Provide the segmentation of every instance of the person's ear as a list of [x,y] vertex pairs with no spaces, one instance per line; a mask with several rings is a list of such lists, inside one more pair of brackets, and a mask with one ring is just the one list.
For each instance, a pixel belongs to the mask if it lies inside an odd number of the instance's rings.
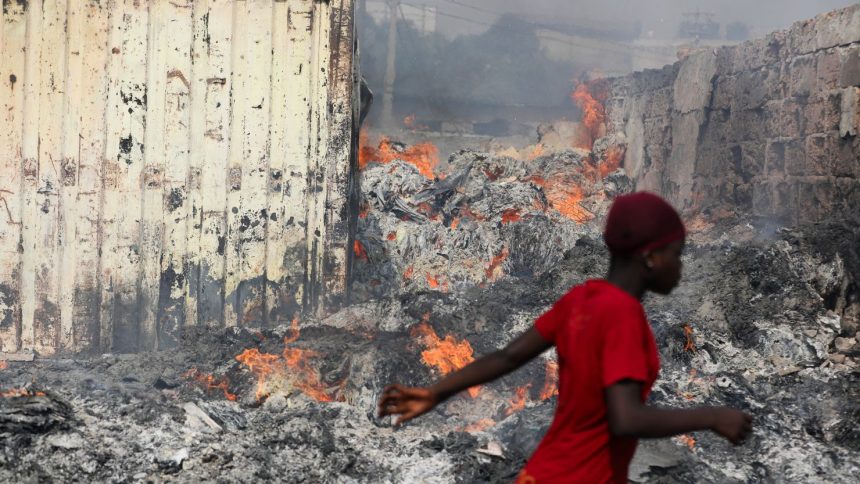
[[653,256],[653,252],[649,251],[645,251],[642,255],[645,266],[649,269],[653,269],[654,265]]

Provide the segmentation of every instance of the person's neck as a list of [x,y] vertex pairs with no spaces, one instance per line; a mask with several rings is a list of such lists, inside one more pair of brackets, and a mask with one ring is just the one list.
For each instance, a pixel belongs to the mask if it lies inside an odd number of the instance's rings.
[[640,301],[645,293],[645,286],[641,276],[634,270],[623,270],[616,268],[611,268],[606,278],[607,281],[620,288]]

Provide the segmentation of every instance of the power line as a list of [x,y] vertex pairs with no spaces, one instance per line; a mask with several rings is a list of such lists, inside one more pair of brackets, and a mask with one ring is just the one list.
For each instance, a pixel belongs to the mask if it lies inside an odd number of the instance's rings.
[[504,14],[504,12],[494,11],[470,5],[460,2],[456,0],[443,0],[452,4],[477,11],[491,14],[500,16]]

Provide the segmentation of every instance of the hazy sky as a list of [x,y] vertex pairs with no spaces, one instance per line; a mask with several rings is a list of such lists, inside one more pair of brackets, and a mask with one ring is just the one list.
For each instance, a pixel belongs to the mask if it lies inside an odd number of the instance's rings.
[[[821,13],[860,2],[845,0],[401,0],[405,3],[435,5],[439,13],[439,27],[453,33],[464,33],[483,29],[482,23],[490,23],[501,13],[516,13],[527,17],[579,24],[584,21],[606,21],[642,22],[643,31],[652,31],[657,38],[670,38],[674,36],[682,13],[699,10],[716,14],[716,20],[724,25],[734,21],[742,21],[752,26],[754,36],[761,36],[770,31],[785,28],[796,21],[812,17]],[[452,17],[464,17],[472,21],[458,19]]]

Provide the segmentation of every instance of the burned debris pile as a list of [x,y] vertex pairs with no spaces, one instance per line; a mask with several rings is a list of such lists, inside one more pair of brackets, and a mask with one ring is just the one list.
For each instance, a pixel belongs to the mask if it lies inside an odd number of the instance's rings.
[[[274,328],[198,329],[176,350],[154,354],[114,355],[78,360],[39,360],[29,363],[8,362],[0,372],[0,480],[81,479],[97,481],[201,481],[248,482],[263,479],[321,482],[495,482],[513,478],[550,423],[557,390],[557,366],[551,353],[509,377],[452,399],[438,410],[397,431],[374,415],[376,399],[386,383],[425,384],[507,343],[572,285],[606,273],[606,254],[600,239],[600,221],[614,195],[633,189],[629,178],[611,162],[608,148],[593,153],[573,150],[521,160],[468,151],[453,155],[445,169],[424,173],[406,156],[364,166],[359,228],[355,244],[354,304],[323,319],[298,319]],[[809,231],[771,226],[765,221],[728,218],[696,221],[687,249],[685,278],[674,296],[645,301],[661,351],[663,371],[651,398],[661,405],[726,404],[741,407],[755,416],[757,429],[749,443],[735,449],[708,432],[642,444],[631,476],[638,482],[852,481],[860,471],[860,437],[855,426],[860,409],[856,299],[859,260],[847,240],[858,241],[858,230],[836,224]]]

